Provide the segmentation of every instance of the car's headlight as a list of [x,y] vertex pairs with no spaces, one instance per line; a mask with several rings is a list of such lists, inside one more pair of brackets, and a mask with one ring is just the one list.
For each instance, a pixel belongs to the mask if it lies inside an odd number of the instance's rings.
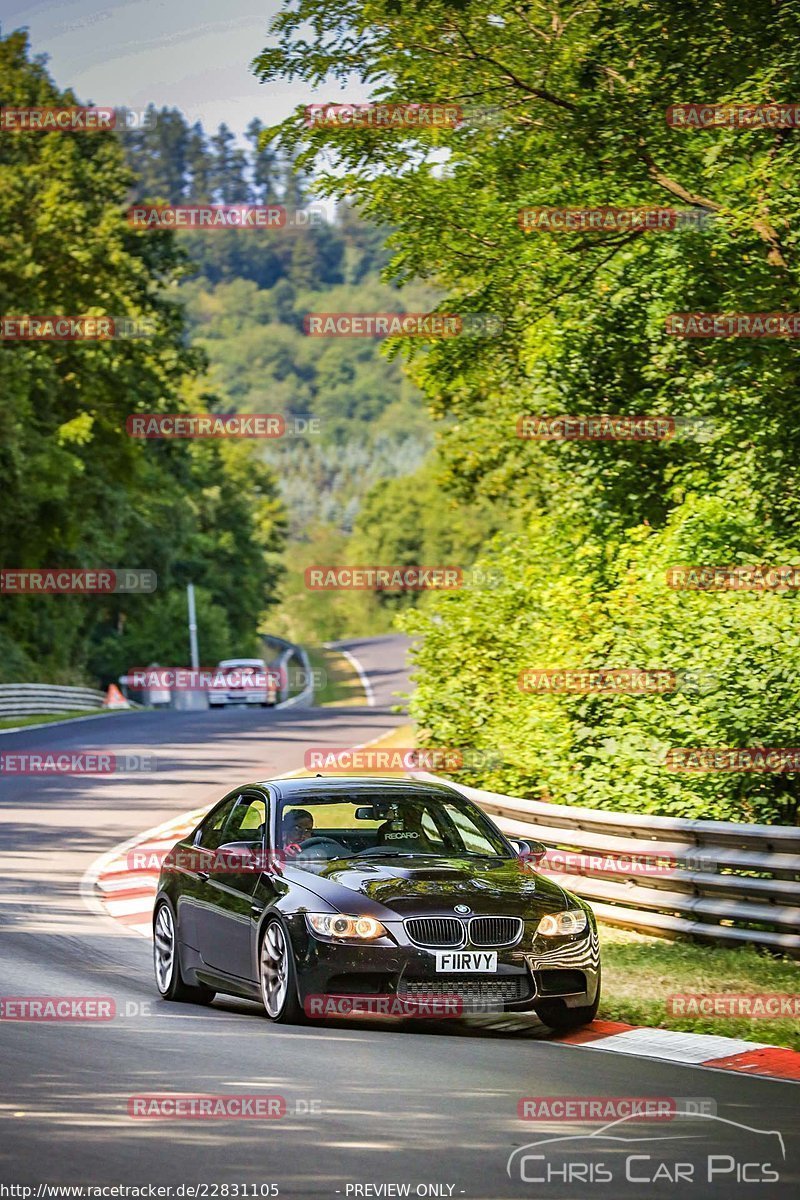
[[586,913],[581,909],[567,910],[549,914],[542,917],[537,927],[535,937],[540,935],[547,937],[575,935],[584,932],[588,924]]
[[384,936],[386,931],[383,925],[374,918],[341,914],[318,914],[306,913],[306,919],[313,932],[325,937],[362,940],[371,940]]

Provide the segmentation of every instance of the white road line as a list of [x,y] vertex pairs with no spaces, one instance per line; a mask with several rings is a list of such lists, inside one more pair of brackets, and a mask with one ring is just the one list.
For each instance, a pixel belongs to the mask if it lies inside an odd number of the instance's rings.
[[[349,651],[337,646],[336,651],[346,658],[351,664],[357,672],[366,696],[368,706],[373,707],[376,703],[374,691],[371,683],[364,668],[357,658]],[[326,643],[326,649],[330,644]]]

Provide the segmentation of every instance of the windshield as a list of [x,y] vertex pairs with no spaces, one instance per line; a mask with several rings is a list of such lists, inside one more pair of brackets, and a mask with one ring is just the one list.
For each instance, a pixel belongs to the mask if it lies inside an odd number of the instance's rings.
[[335,796],[309,796],[283,803],[278,818],[278,843],[288,859],[300,865],[361,857],[510,858],[514,855],[504,840],[479,809],[462,797],[418,794],[394,795],[387,799],[377,798],[373,792],[343,800],[340,793]]

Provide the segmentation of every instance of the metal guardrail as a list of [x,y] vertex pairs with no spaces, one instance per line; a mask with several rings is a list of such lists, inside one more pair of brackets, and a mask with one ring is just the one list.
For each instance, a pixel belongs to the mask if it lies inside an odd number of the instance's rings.
[[[314,694],[314,675],[308,655],[304,648],[275,635],[261,633],[260,637],[265,643],[281,650],[278,664],[282,679],[281,694],[279,708],[296,707],[306,707],[313,704]],[[288,668],[288,664],[293,656],[299,659],[305,682],[300,692],[292,696]]]
[[[292,707],[306,707],[313,704],[314,694],[314,678],[309,658],[304,648],[300,646],[288,645],[281,655],[279,661],[279,669],[281,673],[281,697],[279,707],[283,708]],[[291,695],[291,684],[289,676],[288,665],[292,657],[298,657],[305,682],[304,687],[296,695]]]
[[105,692],[90,688],[44,684],[9,684],[0,686],[0,718],[19,717],[31,715],[41,715],[87,709],[102,709],[105,698]]
[[[445,781],[481,806],[510,837],[540,840],[550,853],[538,868],[569,890],[588,900],[599,919],[628,928],[666,936],[688,936],[707,942],[726,944],[755,944],[800,958],[800,827],[754,825],[610,812],[511,797]],[[421,777],[434,780],[439,778],[425,773]]]

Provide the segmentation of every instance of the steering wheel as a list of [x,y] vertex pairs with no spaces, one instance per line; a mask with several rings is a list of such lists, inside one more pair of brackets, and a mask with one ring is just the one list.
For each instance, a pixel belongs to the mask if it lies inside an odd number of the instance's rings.
[[307,848],[320,848],[325,850],[324,858],[338,858],[349,854],[347,848],[334,840],[325,836],[314,836],[305,840],[301,845],[300,851],[295,857],[295,861],[303,857]]

